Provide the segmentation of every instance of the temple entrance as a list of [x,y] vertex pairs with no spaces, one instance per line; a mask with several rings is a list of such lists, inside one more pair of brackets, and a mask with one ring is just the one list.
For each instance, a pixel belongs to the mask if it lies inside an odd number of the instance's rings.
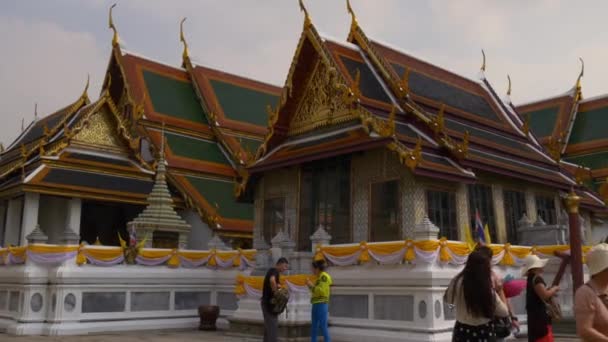
[[118,234],[126,241],[128,241],[128,236],[126,228],[128,222],[135,218],[144,208],[144,206],[118,203],[91,201],[83,200],[82,206],[81,223],[81,240],[90,244],[94,244],[98,238],[102,245],[120,246]]

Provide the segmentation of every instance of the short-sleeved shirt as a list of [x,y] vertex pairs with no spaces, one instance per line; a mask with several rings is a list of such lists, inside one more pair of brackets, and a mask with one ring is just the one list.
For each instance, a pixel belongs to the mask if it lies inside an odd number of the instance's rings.
[[576,291],[574,308],[575,316],[577,324],[584,320],[588,320],[592,314],[593,316],[593,328],[608,337],[608,310],[599,297],[600,293],[593,286],[593,284],[587,283],[586,285],[582,286]]
[[273,296],[273,290],[270,282],[270,278],[274,276],[276,283],[279,284],[280,282],[280,272],[274,267],[270,269],[266,273],[263,284],[263,288],[262,303],[266,305],[270,305],[270,302]]
[[542,284],[546,286],[546,284],[543,278],[537,275],[529,274],[527,279],[526,300],[526,305],[528,328],[528,341],[535,341],[547,335],[548,333],[548,327],[551,323],[551,320],[546,311],[546,304],[537,294],[534,287],[538,284]]

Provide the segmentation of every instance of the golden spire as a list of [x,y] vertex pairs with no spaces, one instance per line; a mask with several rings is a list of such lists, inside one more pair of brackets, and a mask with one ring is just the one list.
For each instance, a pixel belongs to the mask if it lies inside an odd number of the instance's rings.
[[35,103],[34,119],[34,120],[38,120],[37,105],[37,103]]
[[481,50],[482,56],[482,65],[480,69],[481,71],[485,71],[486,69],[486,56],[484,51],[483,49]]
[[511,79],[509,75],[507,75],[508,81],[507,97],[508,96],[512,95],[511,94],[511,88],[512,90],[511,85],[512,87]]
[[306,28],[311,26],[312,24],[312,22],[309,14],[303,2],[303,0],[299,0],[299,3],[300,9],[305,15],[304,27]]
[[116,27],[115,26],[113,22],[112,13],[114,7],[116,7],[116,3],[112,5],[109,10],[109,28],[113,30],[112,46],[114,47],[118,46],[119,42],[119,38]]
[[23,132],[25,127],[24,126],[24,118],[22,118],[21,125],[21,131]]
[[184,63],[189,57],[188,45],[185,38],[183,29],[183,25],[187,18],[185,17],[181,20],[180,25],[180,40],[183,44],[184,47],[183,48],[182,58]]
[[355,13],[354,12],[351,5],[350,0],[347,0],[347,10],[348,12],[351,16],[351,23],[350,34],[352,35],[358,26],[358,24]]

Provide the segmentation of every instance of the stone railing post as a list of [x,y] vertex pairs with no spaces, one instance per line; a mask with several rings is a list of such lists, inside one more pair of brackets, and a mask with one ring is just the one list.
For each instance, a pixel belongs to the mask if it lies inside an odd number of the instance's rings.
[[80,240],[80,236],[76,233],[73,230],[70,226],[66,226],[61,236],[61,243],[68,245],[73,244],[79,244]]
[[532,222],[529,218],[526,213],[524,213],[521,218],[518,222],[518,229],[517,227],[518,235],[518,239],[517,243],[523,245],[525,245],[529,240],[529,236],[530,232],[529,231],[533,226]]
[[434,240],[438,239],[438,235],[441,230],[425,215],[421,223],[417,224],[414,229],[414,240]]
[[331,241],[331,235],[329,235],[322,225],[319,225],[318,229],[310,237],[310,239],[312,243],[312,249],[313,257],[316,252],[316,247],[322,245],[329,245]]
[[34,230],[29,234],[26,237],[28,244],[36,244],[38,243],[43,244],[47,242],[48,241],[48,237],[41,229],[39,224],[36,224]]
[[230,250],[230,249],[224,242],[224,241],[215,234],[214,235],[209,241],[207,245],[209,250],[213,250],[213,249],[222,251],[225,250]]
[[279,245],[281,249],[281,253],[283,257],[290,258],[294,252],[295,251],[296,243],[292,240],[288,234],[284,234],[284,238]]

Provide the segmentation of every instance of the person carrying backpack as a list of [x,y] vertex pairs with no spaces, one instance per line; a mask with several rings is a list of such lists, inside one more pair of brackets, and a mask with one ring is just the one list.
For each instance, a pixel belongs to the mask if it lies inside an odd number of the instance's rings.
[[313,284],[310,280],[307,280],[307,284],[311,292],[312,313],[311,322],[311,342],[317,342],[317,331],[320,329],[325,342],[331,342],[328,329],[328,306],[330,295],[330,287],[332,284],[332,279],[326,271],[326,264],[324,260],[319,260],[312,263],[313,273],[317,278]]
[[287,259],[282,257],[277,261],[276,265],[268,270],[265,276],[263,284],[263,293],[261,301],[261,305],[264,321],[264,342],[278,342],[278,313],[275,313],[273,306],[273,299],[276,292],[280,290],[281,287],[280,282],[280,275],[288,270],[289,263],[288,263]]

